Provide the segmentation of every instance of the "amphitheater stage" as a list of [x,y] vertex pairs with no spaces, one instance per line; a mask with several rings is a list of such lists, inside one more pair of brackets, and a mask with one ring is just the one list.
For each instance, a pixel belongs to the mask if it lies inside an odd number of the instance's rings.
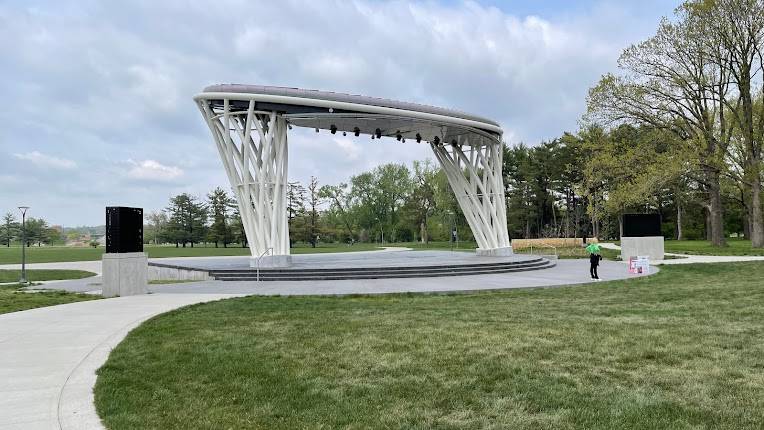
[[555,266],[556,260],[534,255],[517,254],[505,257],[491,257],[479,256],[472,252],[423,250],[395,250],[391,251],[370,251],[335,253],[292,255],[292,266],[285,268],[262,268],[258,270],[250,266],[250,257],[213,257],[152,259],[149,263],[157,273],[161,270],[165,277],[177,270],[179,278],[233,281],[301,281],[433,277],[477,275],[518,272],[547,269]]

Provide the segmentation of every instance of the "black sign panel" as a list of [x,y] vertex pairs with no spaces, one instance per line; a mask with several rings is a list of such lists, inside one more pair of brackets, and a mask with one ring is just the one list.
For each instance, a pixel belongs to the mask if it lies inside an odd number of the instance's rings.
[[143,212],[142,208],[118,207],[106,207],[106,253],[120,253],[143,252]]
[[662,236],[661,227],[661,218],[659,214],[625,214],[623,217],[623,237],[639,237]]

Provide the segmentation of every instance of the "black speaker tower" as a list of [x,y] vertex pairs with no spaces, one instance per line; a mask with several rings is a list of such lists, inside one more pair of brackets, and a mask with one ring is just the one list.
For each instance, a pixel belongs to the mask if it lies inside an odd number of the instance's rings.
[[143,212],[142,208],[119,207],[106,207],[106,253],[120,253],[143,252]]
[[623,237],[641,237],[662,236],[661,225],[661,218],[659,214],[623,214]]

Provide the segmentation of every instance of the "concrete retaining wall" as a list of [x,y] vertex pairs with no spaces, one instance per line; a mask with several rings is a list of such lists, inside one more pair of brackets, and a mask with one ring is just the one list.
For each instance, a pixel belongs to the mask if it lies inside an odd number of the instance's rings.
[[149,264],[148,269],[148,279],[151,280],[210,280],[208,272],[199,270],[190,270],[177,267],[167,266],[158,266],[153,264]]

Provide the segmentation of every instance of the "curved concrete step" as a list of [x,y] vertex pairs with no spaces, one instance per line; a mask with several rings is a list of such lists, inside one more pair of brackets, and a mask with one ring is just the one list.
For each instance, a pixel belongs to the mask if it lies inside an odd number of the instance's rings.
[[[513,262],[461,265],[435,266],[408,266],[376,268],[343,268],[300,270],[290,269],[260,269],[259,280],[264,281],[296,281],[329,280],[373,279],[394,278],[409,278],[451,276],[461,276],[518,272],[544,269],[554,267],[555,263],[544,258],[539,258],[520,262]],[[228,281],[256,281],[258,277],[256,269],[250,270],[213,270],[209,272],[210,276],[217,280]]]

